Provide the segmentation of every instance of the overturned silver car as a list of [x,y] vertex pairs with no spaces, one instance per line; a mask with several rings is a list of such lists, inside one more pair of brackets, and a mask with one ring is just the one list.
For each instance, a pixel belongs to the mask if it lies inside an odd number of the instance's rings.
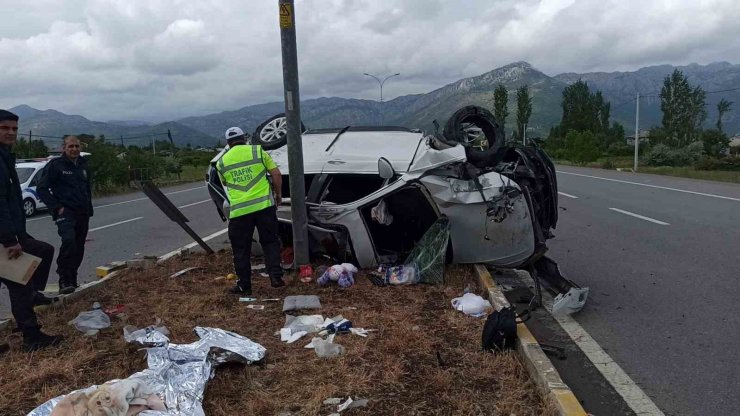
[[[450,236],[446,257],[450,263],[480,263],[501,268],[524,268],[559,294],[554,307],[567,312],[580,310],[589,292],[563,277],[553,261],[544,256],[558,218],[556,169],[549,158],[533,141],[529,146],[505,145],[502,131],[488,110],[470,106],[457,111],[446,124],[444,130],[429,135],[403,127],[349,126],[338,129],[305,130],[302,135],[311,254],[354,263],[365,268],[404,259],[431,226],[442,216],[449,218]],[[290,245],[292,240],[287,150],[283,118],[277,115],[261,125],[251,139],[253,144],[261,144],[271,155],[283,173],[283,205],[278,210],[283,244]],[[222,219],[227,220],[228,201],[214,166],[224,152],[213,158],[207,176],[208,189]]]

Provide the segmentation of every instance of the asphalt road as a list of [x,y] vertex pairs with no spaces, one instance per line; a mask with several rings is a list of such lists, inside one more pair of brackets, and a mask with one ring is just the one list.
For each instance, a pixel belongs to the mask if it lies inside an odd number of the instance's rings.
[[[131,194],[94,199],[95,215],[91,218],[85,257],[79,272],[79,284],[96,279],[95,268],[116,260],[126,260],[147,255],[159,256],[192,242],[191,238],[178,225],[171,221],[142,193]],[[200,182],[164,189],[162,190],[190,221],[189,224],[201,238],[226,228],[226,224],[220,219],[204,185]],[[34,238],[54,244],[57,255],[61,240],[50,216],[43,212],[27,219],[28,231]],[[0,319],[10,316],[7,289],[3,286],[0,296]],[[54,262],[47,289],[56,290],[58,279]]]
[[737,256],[740,245],[740,185],[610,171],[559,166],[560,216],[556,237],[550,244],[550,256],[557,261],[566,276],[591,290],[587,306],[574,317],[667,415],[734,415],[740,408],[740,355],[737,351],[740,344],[740,261]]

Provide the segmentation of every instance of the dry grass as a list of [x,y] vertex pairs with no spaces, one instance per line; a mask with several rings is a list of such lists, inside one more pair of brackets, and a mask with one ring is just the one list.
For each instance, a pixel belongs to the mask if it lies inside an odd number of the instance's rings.
[[[308,336],[291,345],[281,343],[274,334],[283,324],[282,303],[267,303],[267,310],[251,310],[225,292],[229,284],[213,280],[231,269],[229,253],[219,253],[211,257],[197,256],[176,260],[146,272],[129,272],[96,293],[90,293],[61,309],[44,313],[42,319],[47,332],[64,334],[68,339],[62,347],[30,354],[20,352],[20,337],[8,336],[14,350],[0,359],[0,415],[23,415],[45,401],[58,395],[116,378],[123,378],[146,367],[144,352],[123,342],[122,329],[125,324],[147,326],[159,316],[172,333],[170,338],[177,343],[187,343],[197,340],[191,329],[196,326],[218,327],[239,333],[265,346],[268,354],[260,365],[220,367],[207,387],[204,404],[207,415],[273,415],[285,412],[297,415],[330,414],[336,407],[321,405],[326,398],[350,396],[369,399],[368,408],[351,410],[349,414],[532,415],[550,415],[555,413],[541,399],[516,353],[496,355],[480,352],[480,336],[483,320],[469,317],[451,309],[449,301],[475,282],[470,269],[452,268],[445,286],[373,287],[365,276],[358,276],[356,285],[348,289],[322,288],[287,277],[288,287],[281,289],[269,288],[268,279],[256,277],[254,284],[256,297],[282,297],[293,294],[319,294],[323,307],[320,313],[327,317],[342,314],[359,327],[378,329],[366,339],[349,334],[338,336],[334,341],[345,346],[347,355],[332,359],[319,359],[312,350],[301,348],[311,340]],[[126,322],[114,319],[113,326],[92,339],[84,336],[65,324],[96,300],[105,305],[126,304],[128,311]],[[171,273],[187,266],[200,266],[204,269],[172,280]]]

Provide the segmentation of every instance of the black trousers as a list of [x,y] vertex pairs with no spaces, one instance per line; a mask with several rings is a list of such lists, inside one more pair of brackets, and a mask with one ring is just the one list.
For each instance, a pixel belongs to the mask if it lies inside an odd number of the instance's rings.
[[38,326],[37,318],[33,308],[34,296],[36,292],[44,289],[46,285],[54,254],[54,248],[49,244],[29,237],[20,239],[20,243],[24,252],[34,255],[42,259],[41,263],[26,286],[4,279],[0,278],[0,283],[5,284],[8,289],[11,306],[11,312],[19,328],[26,328]]
[[71,212],[65,212],[56,221],[58,232],[61,238],[62,242],[57,260],[57,270],[60,280],[60,284],[65,282],[77,285],[77,276],[78,270],[84,257],[85,243],[89,227],[89,216],[85,214],[79,214]]
[[267,272],[271,278],[282,278],[283,272],[280,263],[280,242],[278,232],[278,222],[275,206],[263,210],[231,219],[229,223],[228,232],[233,251],[234,265],[238,280],[238,284],[245,289],[251,289],[251,252],[253,235],[256,226],[259,235],[259,240],[263,250]]

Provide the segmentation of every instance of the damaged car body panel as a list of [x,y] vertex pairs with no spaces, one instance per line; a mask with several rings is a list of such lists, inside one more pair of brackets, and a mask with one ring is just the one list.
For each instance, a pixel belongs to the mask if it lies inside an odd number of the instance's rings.
[[[448,217],[450,225],[450,237],[446,257],[451,263],[479,263],[502,268],[522,268],[542,277],[547,287],[559,295],[558,311],[570,312],[581,310],[588,293],[588,288],[581,288],[561,275],[556,264],[546,257],[547,244],[557,223],[557,184],[554,166],[549,158],[534,142],[528,146],[504,145],[501,131],[490,113],[477,107],[465,107],[453,115],[442,134],[426,135],[419,131],[400,127],[346,127],[338,129],[308,130],[303,133],[304,171],[309,228],[309,248],[312,256],[326,256],[341,261],[350,261],[364,268],[403,261],[430,227],[441,217]],[[277,208],[283,244],[292,244],[287,145],[268,151],[283,174],[283,205]],[[228,201],[214,167],[226,149],[213,159],[207,177],[209,191],[223,220],[228,217]]]

